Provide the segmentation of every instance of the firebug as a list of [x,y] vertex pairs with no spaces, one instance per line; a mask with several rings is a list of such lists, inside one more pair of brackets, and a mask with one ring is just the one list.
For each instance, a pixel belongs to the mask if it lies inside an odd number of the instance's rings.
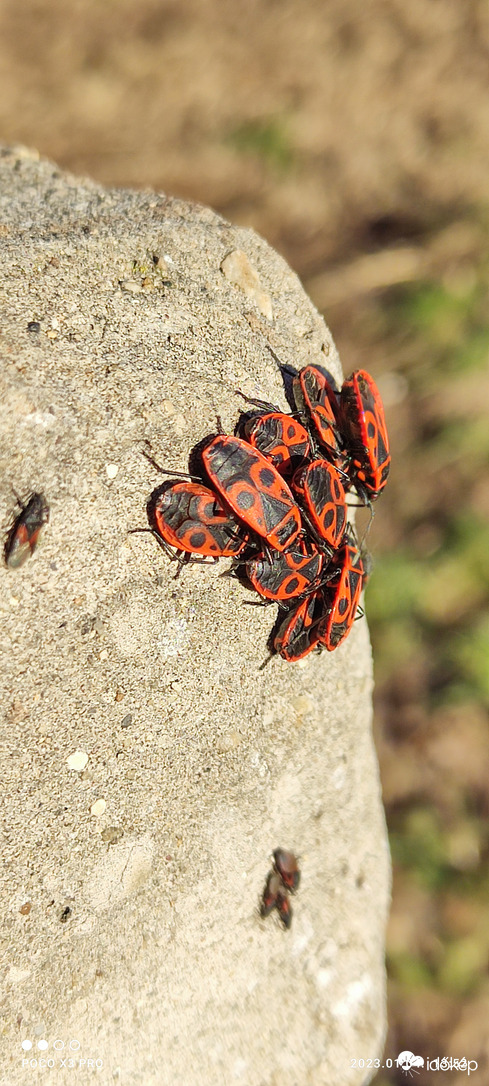
[[36,548],[41,530],[49,520],[49,507],[43,495],[39,493],[34,493],[23,507],[8,534],[4,549],[5,562],[9,568],[14,569],[21,567],[32,554]]
[[282,890],[277,896],[276,908],[277,908],[281,921],[286,929],[290,928],[292,920],[292,908],[287,894]]
[[276,908],[279,914],[281,920],[285,928],[290,928],[292,917],[292,911],[286,890],[284,888],[279,874],[275,871],[271,871],[268,875],[260,906],[260,915],[265,918]]
[[287,414],[277,411],[257,414],[246,417],[239,423],[239,431],[246,440],[269,460],[283,476],[291,476],[297,468],[301,466],[308,456],[310,448],[310,441],[307,431],[298,420]]
[[247,560],[245,567],[247,577],[255,589],[263,598],[279,602],[284,602],[311,592],[319,583],[325,560],[315,544],[306,539],[297,539],[286,551],[260,554]]
[[276,906],[278,896],[282,890],[282,886],[280,876],[274,871],[269,872],[263,893],[260,909],[260,913],[263,918],[269,915]]
[[155,534],[169,546],[188,553],[195,553],[216,558],[237,555],[246,547],[247,537],[240,522],[229,507],[225,505],[217,494],[201,483],[190,482],[170,482],[159,489],[155,497],[149,502],[148,515]]
[[322,446],[334,459],[341,458],[341,449],[338,435],[337,402],[338,394],[327,372],[320,366],[309,364],[302,369],[293,379],[293,391],[294,399],[298,409],[304,417],[310,419],[316,437]]
[[275,870],[277,871],[285,887],[292,892],[296,892],[300,879],[300,873],[297,860],[293,853],[278,847],[273,853]]
[[345,492],[341,478],[336,468],[327,461],[318,459],[298,470],[294,475],[291,486],[294,493],[300,498],[305,520],[310,528],[316,542],[332,554],[339,546],[345,533],[347,518],[347,512]]
[[326,615],[319,622],[316,628],[319,642],[329,651],[333,651],[345,640],[353,625],[364,580],[364,566],[361,553],[353,542],[349,541],[344,544],[332,564],[332,570],[336,569],[336,574],[331,580],[325,592]]
[[292,662],[300,660],[309,654],[319,644],[318,622],[324,613],[322,592],[318,589],[306,597],[287,613],[273,636],[273,650],[278,653],[286,660]]
[[210,481],[235,514],[257,534],[266,539],[269,545],[279,551],[285,550],[298,536],[302,527],[300,512],[289,488],[276,469],[260,452],[238,437],[218,434],[202,450],[202,461]]
[[352,479],[360,495],[368,502],[377,498],[387,482],[391,461],[388,436],[383,405],[377,386],[370,374],[363,370],[356,370],[344,382],[341,390],[338,417],[339,426],[344,437],[349,457],[348,473]]

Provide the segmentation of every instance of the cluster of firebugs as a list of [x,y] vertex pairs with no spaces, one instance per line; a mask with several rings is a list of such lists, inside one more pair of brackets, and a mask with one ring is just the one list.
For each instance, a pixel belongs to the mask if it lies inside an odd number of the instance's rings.
[[[255,409],[241,414],[235,435],[217,434],[200,445],[199,463],[202,479],[170,480],[152,498],[148,510],[152,533],[179,564],[194,558],[234,558],[234,572],[254,588],[264,602],[277,602],[280,612],[270,639],[271,650],[290,662],[299,660],[315,649],[332,651],[345,640],[352,626],[367,573],[367,557],[348,521],[347,496],[352,489],[369,509],[386,485],[390,466],[390,453],[382,400],[373,378],[364,370],[354,371],[338,390],[326,369],[310,364],[294,375],[292,389],[296,411],[290,415],[263,401],[249,400]],[[34,493],[16,520],[5,544],[5,560],[11,568],[19,567],[34,550],[40,531],[50,516],[44,497]]]
[[353,489],[361,503],[370,508],[385,487],[390,467],[390,453],[382,400],[373,378],[364,370],[353,371],[339,390],[327,370],[311,363],[295,374],[291,385],[296,411],[288,415],[272,405],[245,397],[254,408],[241,414],[234,435],[219,433],[199,444],[198,477],[192,476],[183,481],[171,479],[155,492],[147,508],[152,532],[166,551],[181,564],[196,556],[234,559],[233,571],[255,589],[263,601],[279,604],[279,615],[270,638],[270,649],[288,661],[298,661],[315,649],[332,651],[344,641],[352,627],[367,572],[367,557],[348,520],[347,495]]
[[[198,459],[202,479],[169,480],[153,494],[148,507],[151,530],[162,547],[181,564],[196,557],[233,557],[235,570],[265,601],[279,604],[279,616],[271,636],[271,650],[290,662],[299,660],[315,649],[334,650],[345,640],[352,626],[367,573],[367,557],[348,520],[347,495],[352,489],[369,510],[386,485],[390,466],[389,444],[382,401],[374,379],[364,370],[354,371],[338,390],[326,369],[310,364],[294,375],[291,387],[296,411],[288,415],[270,404],[246,398],[255,407],[240,416],[235,435],[217,434],[201,443]],[[289,897],[298,887],[300,874],[295,854],[276,848],[261,900],[260,913],[263,918],[276,909],[285,928],[290,927],[292,912]],[[6,565],[18,569],[35,549],[41,529],[49,518],[49,508],[43,495],[36,493],[24,504],[7,537],[4,550]]]

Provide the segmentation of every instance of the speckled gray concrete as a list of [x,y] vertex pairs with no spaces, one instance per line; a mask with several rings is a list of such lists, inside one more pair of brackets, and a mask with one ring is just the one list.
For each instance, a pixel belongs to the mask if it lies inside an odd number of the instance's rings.
[[[250,595],[237,581],[219,576],[226,565],[187,568],[180,579],[151,536],[127,533],[146,524],[146,501],[161,479],[140,452],[147,438],[159,462],[185,471],[190,447],[215,428],[216,414],[231,432],[241,407],[235,389],[285,404],[280,376],[267,344],[288,364],[322,361],[340,376],[339,361],[328,330],[284,261],[251,231],[233,227],[209,210],[146,192],[107,191],[69,176],[21,149],[0,156],[1,422],[1,522],[6,533],[17,494],[45,493],[52,513],[40,548],[19,571],[1,569],[4,826],[2,1083],[90,1081],[196,1086],[348,1086],[368,1081],[358,1062],[379,1056],[384,1029],[384,931],[389,879],[388,855],[371,732],[371,659],[366,621],[359,621],[341,649],[291,666],[277,657],[260,671],[275,609],[243,606]],[[301,856],[302,880],[289,933],[273,915],[263,922],[256,911],[273,847],[293,848]],[[21,1064],[22,1060],[53,1059],[56,1066],[41,1073]],[[100,1062],[75,1069],[58,1065],[68,1058]]]

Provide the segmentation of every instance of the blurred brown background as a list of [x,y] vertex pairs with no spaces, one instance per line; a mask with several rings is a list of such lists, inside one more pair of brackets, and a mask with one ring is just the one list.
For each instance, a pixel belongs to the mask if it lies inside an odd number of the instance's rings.
[[[408,1081],[394,1059],[405,1048],[429,1058],[445,1055],[478,1060],[480,1069],[470,1082],[489,1082],[488,962],[489,656],[489,473],[489,306],[489,5],[481,0],[259,0],[64,0],[0,0],[0,140],[31,145],[63,167],[111,185],[151,187],[211,205],[235,222],[252,226],[285,255],[326,317],[340,349],[345,373],[361,365],[375,374],[386,401],[395,465],[369,536],[377,564],[366,597],[377,665],[376,733],[395,868],[393,908],[389,934],[390,1032],[384,1059],[395,1064],[378,1072],[377,1086]],[[419,1070],[417,1083],[466,1082],[466,1073]]]

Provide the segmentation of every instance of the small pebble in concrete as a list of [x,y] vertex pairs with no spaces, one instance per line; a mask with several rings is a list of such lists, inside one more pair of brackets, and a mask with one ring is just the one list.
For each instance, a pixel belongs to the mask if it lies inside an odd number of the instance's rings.
[[111,826],[113,827],[108,827],[103,830],[101,836],[103,842],[109,845],[117,843],[123,836],[123,831],[121,827],[115,826]]
[[235,250],[227,254],[221,264],[221,270],[226,278],[235,285],[239,287],[250,300],[254,301],[261,313],[271,321],[273,314],[271,299],[268,293],[262,289],[258,273],[251,263],[246,253],[240,250]]
[[120,284],[122,290],[129,293],[136,294],[142,293],[144,288],[141,281],[137,280],[123,280]]
[[77,750],[67,757],[66,763],[70,769],[80,772],[85,768],[89,760],[89,756],[85,751]]
[[105,813],[106,807],[106,800],[102,798],[95,800],[90,809],[91,814],[95,817],[99,817]]

